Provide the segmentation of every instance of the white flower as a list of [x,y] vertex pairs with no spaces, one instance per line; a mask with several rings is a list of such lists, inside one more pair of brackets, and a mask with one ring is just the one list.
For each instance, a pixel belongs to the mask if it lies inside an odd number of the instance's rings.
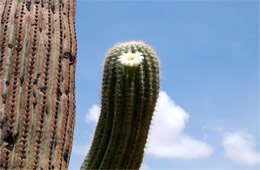
[[136,53],[129,52],[125,53],[123,52],[118,58],[118,59],[122,65],[128,66],[131,67],[135,67],[139,65],[142,61],[144,57],[143,58],[143,54],[139,52],[134,52]]

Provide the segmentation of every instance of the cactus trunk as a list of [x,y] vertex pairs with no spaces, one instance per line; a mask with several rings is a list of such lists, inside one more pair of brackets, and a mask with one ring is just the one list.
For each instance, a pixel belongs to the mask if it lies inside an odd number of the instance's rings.
[[70,157],[73,134],[75,115],[75,104],[74,95],[75,91],[74,82],[76,57],[75,16],[75,0],[1,0],[0,3],[0,100],[0,169],[67,169]]
[[142,42],[137,42],[136,41],[116,44],[108,53],[105,59],[102,89],[101,112],[91,147],[80,169],[137,169],[140,167],[143,157],[145,144],[147,137],[159,90],[159,69],[157,56],[151,47]]

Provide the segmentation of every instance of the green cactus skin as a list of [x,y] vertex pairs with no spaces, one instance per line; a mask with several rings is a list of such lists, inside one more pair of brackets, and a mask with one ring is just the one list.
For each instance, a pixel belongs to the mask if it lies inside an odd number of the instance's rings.
[[74,81],[75,73],[76,55],[75,14],[75,0],[0,0],[0,104],[0,169],[67,169],[71,153],[75,114],[75,102],[74,98],[75,90],[75,85]]
[[[143,42],[135,41],[120,43],[114,46],[108,53],[105,59],[103,74],[101,112],[91,147],[80,169],[139,169],[142,162],[145,144],[147,139],[149,129],[159,91],[159,68],[158,59],[153,49]],[[119,56],[130,51],[133,53],[139,52],[143,54],[143,59],[139,65],[135,66],[129,66],[122,64],[119,60]]]

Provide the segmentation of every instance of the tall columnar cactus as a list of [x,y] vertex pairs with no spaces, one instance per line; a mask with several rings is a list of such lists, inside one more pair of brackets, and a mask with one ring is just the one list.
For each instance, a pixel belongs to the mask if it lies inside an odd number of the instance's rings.
[[140,167],[143,157],[145,145],[159,90],[159,72],[158,59],[153,49],[143,42],[137,42],[136,41],[116,44],[108,53],[105,59],[103,78],[101,108],[101,112],[91,148],[80,169],[137,169]]
[[0,169],[66,169],[70,158],[73,134],[75,115],[75,107],[74,94],[75,90],[74,83],[76,56],[75,17],[75,0],[1,0],[0,3],[0,108]]

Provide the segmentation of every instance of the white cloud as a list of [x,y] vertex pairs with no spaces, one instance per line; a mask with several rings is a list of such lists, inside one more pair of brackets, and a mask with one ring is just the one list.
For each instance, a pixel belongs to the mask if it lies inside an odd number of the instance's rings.
[[181,107],[175,104],[173,100],[172,101],[165,91],[160,91],[159,97],[156,108],[156,112],[154,114],[154,118],[148,138],[148,142],[146,150],[146,153],[155,157],[164,158],[194,159],[196,158],[209,156],[212,152],[212,148],[205,142],[194,138],[187,134],[183,132],[189,116]]
[[[148,138],[148,143],[146,149],[147,154],[157,157],[168,158],[192,159],[196,158],[209,156],[212,152],[212,148],[205,142],[194,138],[183,132],[189,116],[182,108],[174,103],[169,97],[166,92],[162,91],[161,90],[157,104],[156,110]],[[97,105],[93,105],[89,110],[85,117],[88,124],[92,122],[97,123],[100,112],[100,107]]]
[[95,104],[95,105],[92,106],[89,110],[85,117],[86,122],[88,123],[92,122],[96,123],[98,120],[100,113],[100,108],[99,106]]
[[240,132],[229,133],[225,133],[224,136],[222,143],[224,147],[225,153],[225,155],[235,163],[241,165],[254,166],[258,164],[260,164],[260,152],[257,152],[256,148],[256,144],[254,139],[251,134],[244,132],[238,131]]

